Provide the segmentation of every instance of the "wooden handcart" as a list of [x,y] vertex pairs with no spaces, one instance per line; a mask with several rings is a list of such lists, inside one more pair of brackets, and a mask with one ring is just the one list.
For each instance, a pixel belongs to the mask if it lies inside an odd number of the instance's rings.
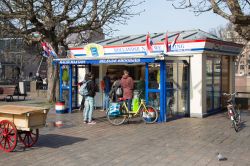
[[4,106],[0,106],[0,149],[1,149],[6,152],[10,152],[14,150],[17,144],[17,140],[19,140],[26,147],[30,147],[34,145],[37,141],[39,136],[39,128],[44,127],[46,123],[46,119],[48,111],[48,109],[40,107],[27,106],[7,105],[2,105]]

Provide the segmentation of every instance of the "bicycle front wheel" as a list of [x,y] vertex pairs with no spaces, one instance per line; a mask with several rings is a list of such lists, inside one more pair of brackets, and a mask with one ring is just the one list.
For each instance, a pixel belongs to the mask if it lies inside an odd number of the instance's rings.
[[235,109],[235,120],[239,126],[240,122],[241,124],[241,113],[239,109],[237,109],[239,108]]
[[144,122],[147,123],[151,124],[156,122],[158,118],[158,112],[154,107],[150,106],[146,106],[146,108],[142,107],[140,111],[140,114]]
[[126,112],[124,108],[120,108],[119,110],[115,111],[115,112],[110,109],[107,111],[107,118],[110,123],[114,125],[120,125],[124,123],[127,117]]

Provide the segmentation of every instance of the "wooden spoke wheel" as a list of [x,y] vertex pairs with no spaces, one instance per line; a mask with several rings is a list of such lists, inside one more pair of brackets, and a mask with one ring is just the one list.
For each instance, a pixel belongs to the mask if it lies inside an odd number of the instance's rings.
[[39,136],[39,129],[34,129],[36,130],[26,131],[19,131],[18,135],[19,139],[24,145],[26,147],[30,147],[34,145],[37,141]]
[[17,130],[15,125],[11,122],[7,120],[2,120],[0,123],[0,149],[1,149],[6,152],[10,152],[14,150],[16,146],[17,142]]

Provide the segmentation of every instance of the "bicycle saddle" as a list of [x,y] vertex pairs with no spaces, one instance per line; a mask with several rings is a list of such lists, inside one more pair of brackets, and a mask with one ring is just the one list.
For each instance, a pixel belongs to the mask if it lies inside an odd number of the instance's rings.
[[126,99],[122,97],[117,99],[120,101],[125,101]]

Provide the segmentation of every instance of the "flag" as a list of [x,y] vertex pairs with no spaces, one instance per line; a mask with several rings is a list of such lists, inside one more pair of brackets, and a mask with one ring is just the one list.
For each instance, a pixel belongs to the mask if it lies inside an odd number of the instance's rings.
[[178,33],[174,40],[173,40],[171,44],[171,48],[173,48],[176,43],[177,40],[180,34],[181,33]]
[[43,56],[48,57],[50,56],[49,51],[49,49],[46,42],[41,42],[41,43],[43,50]]
[[52,57],[57,58],[57,55],[52,47],[49,43],[45,42],[41,42],[42,47],[44,51],[44,55],[45,57],[54,56]]
[[164,42],[164,52],[166,55],[168,51],[169,53],[169,48],[168,43],[169,45],[168,38],[168,34],[166,32],[166,36]]
[[146,46],[147,52],[152,52],[153,50],[153,46],[152,48],[153,43],[150,38],[149,32],[146,36]]
[[55,58],[57,58],[57,55],[52,46],[48,43],[47,44],[49,48],[49,51],[50,55],[54,57]]

